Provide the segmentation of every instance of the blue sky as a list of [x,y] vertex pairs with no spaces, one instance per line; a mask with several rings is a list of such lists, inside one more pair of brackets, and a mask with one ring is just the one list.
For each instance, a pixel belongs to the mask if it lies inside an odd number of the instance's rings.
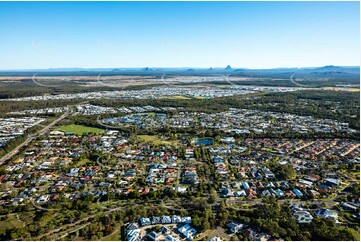
[[223,67],[229,64],[233,67],[262,68],[283,67],[303,67],[331,65],[360,65],[360,9],[359,2],[0,2],[0,69],[17,69],[75,67],[93,68],[122,67]]

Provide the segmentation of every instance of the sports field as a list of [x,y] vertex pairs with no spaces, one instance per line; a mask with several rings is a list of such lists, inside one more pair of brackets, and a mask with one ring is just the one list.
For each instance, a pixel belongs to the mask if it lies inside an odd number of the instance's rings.
[[71,124],[73,125],[69,125],[58,127],[60,128],[56,129],[65,132],[72,132],[75,134],[79,135],[83,134],[92,133],[97,134],[104,133],[104,130],[102,129],[92,127],[81,125]]

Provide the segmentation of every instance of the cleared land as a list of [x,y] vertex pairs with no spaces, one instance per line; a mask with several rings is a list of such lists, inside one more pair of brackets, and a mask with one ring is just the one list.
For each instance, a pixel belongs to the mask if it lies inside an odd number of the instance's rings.
[[174,141],[162,140],[159,136],[153,135],[138,135],[137,137],[141,140],[148,143],[152,143],[156,145],[177,145],[178,143],[178,141]]

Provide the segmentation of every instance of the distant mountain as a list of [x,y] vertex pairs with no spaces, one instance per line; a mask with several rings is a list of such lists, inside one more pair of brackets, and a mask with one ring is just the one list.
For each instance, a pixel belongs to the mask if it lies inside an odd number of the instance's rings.
[[300,68],[296,67],[284,68],[286,67],[278,68],[264,69],[232,68],[229,64],[226,68],[220,67],[199,68],[185,67],[168,68],[162,67],[147,67],[143,68],[139,67],[127,68],[119,67],[121,68],[58,68],[44,69],[0,70],[0,76],[12,75],[17,76],[38,74],[49,75],[98,75],[101,73],[104,75],[161,75],[165,74],[178,75],[220,75],[231,74],[237,76],[251,76],[257,78],[279,78],[288,79],[291,75],[296,74],[298,78],[322,78],[346,80],[351,80],[355,82],[359,80],[360,71],[360,67],[356,66],[339,66],[329,65],[321,67],[310,67]]
[[327,65],[329,66],[326,66],[314,69],[313,71],[327,72],[332,71],[332,72],[343,71],[344,69],[344,68],[336,66],[331,65]]
[[88,69],[84,68],[50,68],[45,70],[49,71],[85,71]]
[[141,70],[146,72],[147,71],[152,71],[154,70],[148,67],[144,68]]
[[245,69],[235,69],[234,72],[240,72],[247,71]]
[[322,67],[318,68],[315,68],[310,70],[312,74],[355,74],[360,73],[360,68],[358,67],[345,67],[329,65],[327,66]]
[[230,65],[226,65],[228,66],[224,69],[228,71],[233,69],[232,68]]

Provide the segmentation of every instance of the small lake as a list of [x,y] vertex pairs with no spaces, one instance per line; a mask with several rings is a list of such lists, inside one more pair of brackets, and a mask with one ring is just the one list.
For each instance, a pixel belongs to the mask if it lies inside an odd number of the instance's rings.
[[204,138],[202,139],[197,139],[196,144],[199,145],[206,145],[204,146],[212,145],[214,141],[212,138]]

